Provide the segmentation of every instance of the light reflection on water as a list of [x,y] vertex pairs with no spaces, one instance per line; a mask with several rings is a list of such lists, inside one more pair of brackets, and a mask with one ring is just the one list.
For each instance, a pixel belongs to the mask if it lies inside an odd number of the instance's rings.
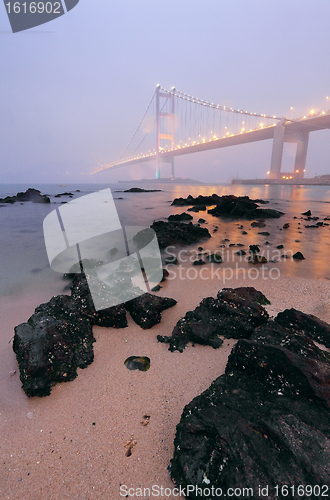
[[[196,223],[200,217],[206,219],[208,227],[213,237],[203,244],[203,248],[214,250],[219,248],[221,240],[228,238],[230,243],[243,243],[246,251],[251,244],[258,244],[262,250],[267,250],[272,254],[278,244],[283,244],[285,250],[300,251],[305,255],[306,260],[299,262],[289,259],[270,265],[278,267],[282,275],[322,278],[330,277],[329,261],[330,249],[330,226],[308,229],[303,226],[314,223],[301,220],[301,213],[311,209],[313,215],[322,218],[330,215],[330,186],[277,186],[273,185],[259,186],[220,185],[148,184],[134,181],[130,184],[102,185],[93,184],[60,186],[56,185],[46,185],[34,186],[43,193],[50,194],[52,203],[48,205],[28,203],[11,205],[0,207],[0,223],[1,233],[0,254],[1,270],[0,295],[6,295],[29,288],[37,283],[43,283],[45,287],[55,282],[62,286],[62,276],[50,270],[43,239],[42,226],[43,220],[48,213],[56,208],[55,202],[70,201],[70,198],[54,198],[54,194],[81,189],[74,196],[81,196],[98,190],[111,187],[122,225],[150,225],[155,219],[164,218],[174,213],[181,213],[190,207],[171,207],[171,201],[176,197],[206,195],[214,193],[221,195],[234,194],[238,196],[247,195],[254,199],[260,198],[271,201],[269,206],[286,213],[279,219],[266,220],[266,228],[251,228],[251,221],[229,220],[215,218],[205,212],[191,213]],[[31,187],[27,185],[1,185],[0,196],[12,195]],[[144,187],[148,189],[161,189],[163,192],[147,193],[116,193],[115,190],[123,190],[135,186]],[[236,263],[247,268],[252,265],[240,261],[238,257],[231,258],[239,248],[233,246],[230,250],[231,262],[227,265],[235,267]],[[248,234],[242,236],[242,230],[237,228],[241,223]],[[290,229],[281,230],[285,222],[290,222]],[[213,225],[218,225],[218,232],[212,233]],[[268,231],[270,236],[258,235],[262,231]],[[270,242],[270,246],[265,245],[266,239]],[[39,272],[34,272],[35,269],[43,269]]]

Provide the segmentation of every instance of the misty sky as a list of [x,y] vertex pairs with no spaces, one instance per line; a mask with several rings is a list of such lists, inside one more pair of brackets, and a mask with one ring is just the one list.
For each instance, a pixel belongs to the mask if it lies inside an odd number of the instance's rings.
[[[299,117],[314,109],[321,111],[330,108],[330,69],[329,59],[330,37],[329,25],[330,13],[330,0],[248,0],[166,0],[81,0],[74,9],[56,20],[25,32],[12,34],[4,5],[0,5],[0,89],[1,93],[0,114],[0,182],[68,182],[113,182],[121,179],[154,177],[154,163],[137,165],[90,176],[97,165],[93,155],[109,163],[122,152],[137,126],[158,83],[169,89],[173,86],[182,91],[214,103],[265,114],[288,117],[292,106],[291,117]],[[176,175],[207,181],[229,180],[235,175],[242,177],[265,177],[270,164],[271,141],[257,143],[176,158]],[[306,167],[307,175],[330,173],[330,130],[311,133]],[[292,151],[285,153],[284,166],[293,167]]]

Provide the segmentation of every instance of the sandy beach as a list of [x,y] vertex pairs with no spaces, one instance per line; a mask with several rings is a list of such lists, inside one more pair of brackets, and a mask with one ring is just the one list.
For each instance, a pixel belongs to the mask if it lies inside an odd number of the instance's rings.
[[[167,351],[167,345],[156,342],[156,335],[170,335],[175,324],[187,311],[195,308],[205,296],[214,296],[223,286],[221,279],[184,279],[190,266],[186,264],[182,271],[181,279],[167,280],[158,295],[172,297],[178,301],[176,306],[162,313],[162,322],[149,330],[142,330],[128,315],[129,327],[124,329],[94,327],[96,342],[94,346],[95,360],[87,369],[81,370],[74,381],[55,386],[47,398],[28,398],[21,389],[17,364],[10,340],[15,325],[27,320],[39,303],[48,300],[47,293],[41,288],[33,293],[17,296],[15,302],[10,298],[1,298],[0,305],[2,338],[9,339],[1,345],[1,396],[2,472],[0,480],[1,497],[7,499],[23,498],[27,500],[120,499],[132,488],[129,495],[139,497],[140,488],[158,488],[159,498],[175,498],[171,491],[174,487],[167,470],[172,457],[175,430],[184,406],[209,386],[212,381],[224,372],[227,359],[235,341],[226,339],[220,349],[190,344],[183,353]],[[253,286],[264,293],[271,302],[267,309],[271,316],[286,308],[294,307],[330,322],[328,303],[330,284],[328,280],[282,277],[276,280],[259,278],[255,280],[234,279],[225,283],[226,287]],[[128,371],[123,362],[131,355],[146,355],[152,360],[148,372]],[[126,456],[128,442],[134,443],[130,457]],[[142,424],[144,415],[151,417],[147,426]]]

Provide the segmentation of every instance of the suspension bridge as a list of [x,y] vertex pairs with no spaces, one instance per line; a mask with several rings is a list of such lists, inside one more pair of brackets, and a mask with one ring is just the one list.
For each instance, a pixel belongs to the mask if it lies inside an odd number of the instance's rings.
[[[167,90],[158,85],[141,120],[126,147],[116,160],[108,164],[99,163],[100,167],[94,173],[144,162],[154,161],[156,165],[156,179],[160,177],[162,164],[170,164],[171,178],[175,177],[174,157],[178,156],[220,148],[255,142],[269,139],[273,140],[270,168],[268,174],[270,179],[300,179],[304,177],[309,137],[310,132],[330,128],[330,112],[323,111],[317,114],[313,111],[307,116],[296,119],[259,114],[218,105],[183,93],[174,88]],[[287,173],[281,171],[284,142],[296,143],[297,147],[293,172]]]

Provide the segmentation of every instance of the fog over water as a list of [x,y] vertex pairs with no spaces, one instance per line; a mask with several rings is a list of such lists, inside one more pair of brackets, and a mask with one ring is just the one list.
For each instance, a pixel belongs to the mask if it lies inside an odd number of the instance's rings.
[[[137,2],[80,2],[70,12],[42,26],[15,34],[11,33],[5,7],[0,10],[0,60],[1,64],[0,143],[0,182],[66,183],[73,182],[91,182],[90,173],[99,166],[97,162],[108,163],[116,159],[123,151],[133,135],[158,84],[169,90],[173,86],[180,91],[208,102],[248,112],[292,119],[330,109],[330,67],[328,63],[330,5],[328,1],[308,2],[280,0],[274,2],[233,0],[229,2],[189,0],[169,1],[164,5],[153,0],[141,0]],[[259,142],[180,157],[176,159],[176,175],[208,182],[229,181],[235,175],[242,177],[265,177],[270,165],[272,140]],[[329,173],[330,145],[328,129],[310,133],[306,170],[308,176]],[[155,178],[155,163],[150,162],[100,174],[96,182],[115,182],[122,179]],[[283,171],[293,171],[294,152],[289,144],[284,153]],[[169,167],[164,167],[162,176],[169,177]],[[188,115],[187,128],[193,123]]]

